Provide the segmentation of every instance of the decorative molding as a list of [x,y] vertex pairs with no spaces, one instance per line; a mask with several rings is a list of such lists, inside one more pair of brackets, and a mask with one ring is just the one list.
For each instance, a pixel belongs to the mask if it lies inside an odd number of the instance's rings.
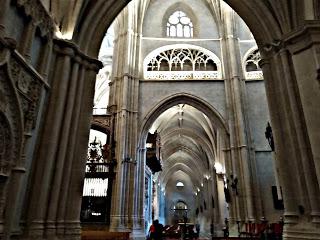
[[99,116],[93,116],[91,123],[91,125],[94,125],[99,127],[100,128],[106,129],[106,131],[110,133],[111,131],[111,124],[112,120],[111,115],[107,116],[106,115],[103,115]]
[[286,47],[293,55],[312,47],[312,46],[320,44],[320,25],[319,21],[315,21],[309,20],[311,21],[306,21],[306,24],[297,30],[289,33],[287,34],[283,37],[283,47]]
[[[1,124],[5,124],[6,126],[5,128],[10,130],[10,136],[6,140],[12,139],[10,141],[11,143],[9,148],[11,152],[6,154],[6,161],[12,162],[9,164],[14,166],[20,157],[20,151],[22,146],[23,132],[22,128],[23,126],[22,119],[22,115],[17,92],[13,85],[12,79],[10,78],[9,71],[7,63],[0,66],[0,88],[3,92],[0,92],[0,97],[3,102],[0,105],[0,114],[3,114]],[[8,174],[10,172],[5,172]]]
[[67,40],[59,39],[53,39],[54,46],[54,50],[58,53],[65,55],[67,55],[74,59],[75,61],[83,65],[88,69],[90,69],[98,73],[101,68],[103,68],[103,66],[102,62],[83,53],[76,44]]
[[245,79],[248,80],[262,80],[264,79],[263,74],[263,72],[261,71],[251,71],[249,72],[245,72]]
[[17,55],[10,57],[10,62],[9,66],[11,77],[16,87],[22,107],[24,118],[24,131],[28,132],[35,127],[36,119],[37,119],[39,102],[41,97],[41,90],[46,86],[42,78],[35,72],[30,68],[23,64],[21,64],[21,59],[19,59]]
[[[17,91],[11,78],[9,72],[8,62],[5,62],[0,65],[0,101],[1,99],[0,108],[0,222],[5,222],[5,216],[4,211],[7,205],[7,199],[9,188],[10,177],[13,167],[17,167],[21,166],[21,151],[23,148],[23,129],[22,116]],[[6,215],[10,214],[9,211]]]
[[148,80],[169,80],[167,79],[174,80],[194,80],[192,79],[199,80],[209,80],[220,79],[219,73],[216,71],[149,71],[145,73],[145,79]]

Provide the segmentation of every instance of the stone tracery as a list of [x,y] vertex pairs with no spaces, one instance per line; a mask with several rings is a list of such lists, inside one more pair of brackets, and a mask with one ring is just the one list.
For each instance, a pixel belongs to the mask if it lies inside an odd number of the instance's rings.
[[252,49],[254,50],[249,50],[245,57],[244,61],[244,65],[245,77],[247,80],[254,80],[263,79],[263,75],[262,70],[259,65],[259,64],[261,60],[261,56],[259,50],[256,48]]
[[184,37],[188,38],[193,37],[193,24],[191,21],[191,20],[184,12],[180,11],[175,11],[169,18],[167,24],[167,36],[170,37]]
[[148,79],[217,79],[221,77],[220,66],[220,61],[214,54],[207,50],[195,46],[181,45],[175,46],[168,46],[164,48],[158,49],[154,51],[147,56],[145,60],[145,78]]

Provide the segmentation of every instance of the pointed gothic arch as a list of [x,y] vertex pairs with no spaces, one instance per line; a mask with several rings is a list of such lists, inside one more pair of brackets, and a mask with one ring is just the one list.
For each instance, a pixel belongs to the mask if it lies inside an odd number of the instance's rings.
[[243,58],[242,64],[243,70],[245,77],[246,80],[261,80],[263,79],[263,75],[262,70],[259,65],[259,64],[261,60],[261,56],[258,47],[254,46],[255,47],[250,48],[245,54]]
[[167,9],[162,20],[162,27],[163,27],[162,31],[162,35],[165,37],[167,37],[167,24],[169,19],[171,15],[178,11],[181,11],[186,14],[187,17],[190,18],[191,21],[193,26],[193,35],[190,37],[197,37],[199,32],[199,27],[198,20],[191,7],[187,4],[183,2],[178,2],[174,4]]
[[153,123],[160,115],[162,113],[168,109],[179,104],[188,104],[202,112],[209,118],[212,124],[215,128],[220,129],[222,134],[228,135],[228,130],[225,119],[222,116],[212,105],[198,97],[187,93],[178,93],[167,98],[160,102],[155,106],[151,109],[142,122],[140,131],[139,136],[139,140],[138,144],[140,148],[145,148],[145,145],[149,129],[150,129]]

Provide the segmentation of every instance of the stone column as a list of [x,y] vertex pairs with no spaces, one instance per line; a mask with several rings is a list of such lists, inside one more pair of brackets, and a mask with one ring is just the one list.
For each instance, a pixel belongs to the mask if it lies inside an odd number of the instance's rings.
[[[79,70],[78,74],[77,83],[77,88],[76,92],[78,93],[75,98],[74,107],[70,110],[72,113],[72,124],[70,128],[70,133],[75,133],[78,131],[79,121],[81,114],[81,103],[85,90],[84,85],[85,79],[84,81],[86,71],[86,67],[82,65]],[[66,227],[67,227],[65,223],[65,218],[66,212],[68,208],[68,201],[67,203],[68,193],[70,188],[70,184],[62,184],[60,189],[60,193],[58,209],[57,214],[57,235],[63,235]],[[69,141],[67,145],[67,149],[65,159],[76,159],[75,156],[78,149],[76,144],[77,140],[77,134],[72,134],[69,139]],[[74,163],[70,160],[65,163],[64,168],[65,170],[62,177],[63,177],[62,182],[64,183],[68,182],[71,177],[73,170],[73,165]]]
[[[57,54],[55,67],[56,69],[53,84],[51,90],[51,94],[48,106],[48,111],[46,115],[46,123],[44,127],[40,145],[39,147],[38,160],[36,166],[34,180],[33,191],[30,203],[29,218],[31,225],[28,232],[33,236],[37,236],[41,237],[43,233],[45,221],[45,216],[47,209],[47,204],[51,187],[51,180],[53,172],[56,153],[60,138],[59,134],[62,127],[63,117],[65,109],[65,104],[67,97],[67,89],[71,64],[71,60],[70,56],[74,54],[73,50],[67,47],[61,49],[57,46],[55,46],[55,51],[61,51]],[[38,195],[40,191],[42,195]]]
[[[309,85],[308,74],[303,70],[303,75],[296,74],[304,63],[304,68],[312,67],[312,61],[305,65],[306,59],[299,63],[299,66],[295,66],[293,61],[295,53],[291,55],[286,48],[286,44],[292,42],[277,42],[265,46],[262,51],[264,58],[262,65],[265,75],[267,92],[271,115],[273,130],[275,137],[275,145],[280,175],[279,178],[282,185],[284,205],[285,226],[284,235],[284,239],[301,239],[302,234],[305,239],[313,239],[320,236],[320,232],[317,229],[308,219],[312,219],[315,223],[319,217],[319,187],[316,174],[317,168],[314,163],[314,159],[311,153],[310,136],[306,130],[309,125],[306,121],[306,111],[302,103],[303,101],[301,90],[299,88],[299,81],[304,84]],[[315,107],[312,116],[317,114]],[[301,47],[301,42],[296,45]],[[312,96],[312,91],[307,94]],[[318,98],[313,95],[313,99]],[[310,69],[306,70],[309,74]],[[294,32],[292,36],[296,36]]]
[[[75,45],[69,42],[61,40],[54,40],[54,45],[55,59],[52,67],[55,69],[50,77],[51,89],[46,117],[43,123],[43,129],[40,137],[41,141],[33,173],[31,199],[27,218],[28,220],[27,233],[30,237],[42,239],[44,234],[50,239],[54,239],[58,235],[68,235],[71,237],[79,238],[80,230],[80,212],[82,192],[82,186],[84,177],[86,158],[88,137],[92,112],[95,77],[98,70],[101,66],[99,61],[90,58],[81,53]],[[64,210],[63,214],[60,210]]]
[[134,194],[137,190],[141,198],[144,180],[140,178],[144,175],[143,169],[136,169],[142,167],[141,162],[137,155],[137,121],[139,80],[136,76],[138,75],[139,49],[139,43],[137,31],[138,27],[135,18],[136,17],[137,5],[133,5],[130,7],[126,8],[119,17],[118,25],[122,27],[114,30],[120,32],[116,33],[117,37],[115,41],[113,69],[113,79],[110,91],[110,104],[115,121],[115,132],[116,150],[115,156],[118,163],[116,177],[113,188],[111,222],[110,231],[131,231],[132,228],[141,228],[136,225],[139,212],[143,212],[143,202],[135,198]]
[[[220,194],[224,194],[224,192],[219,193],[218,188],[218,181],[219,176],[216,174],[215,170],[213,170],[210,178],[209,181],[210,184],[212,189],[212,195],[214,202],[213,200],[213,205],[214,204],[212,213],[213,215],[213,223],[218,226],[221,224],[222,224],[222,219],[223,215],[221,211],[223,208],[224,207],[220,206],[219,200],[219,196]],[[211,208],[212,202],[211,204],[212,199],[210,199],[210,204]],[[216,227],[215,229],[217,229]]]
[[[91,124],[92,113],[94,94],[96,75],[101,65],[94,61],[88,60],[85,64],[83,72],[83,86],[80,92],[81,96],[76,101],[80,103],[78,124],[75,132],[76,136],[75,140],[75,144],[70,150],[73,154],[71,170],[69,181],[68,191],[67,196],[65,218],[65,232],[64,234],[67,239],[80,239],[81,230],[80,219],[80,214],[85,170],[89,135]],[[62,219],[63,213],[59,213]],[[82,80],[81,76],[80,80]]]
[[[239,199],[237,198],[233,199],[231,199],[232,203],[230,202],[228,203],[229,207],[229,221],[235,223],[236,220],[240,219],[240,215],[239,208]],[[226,178],[232,172],[233,166],[233,162],[231,158],[231,151],[230,146],[228,146],[223,149],[223,152],[226,166],[225,166],[227,173],[226,171],[225,176]],[[224,186],[224,180],[223,178],[224,176],[221,176],[221,178],[217,178],[220,176],[216,176],[217,182],[218,185],[220,181],[222,181]],[[222,212],[223,209],[222,208],[220,213],[221,213],[222,218],[226,216]],[[230,195],[232,194],[231,192],[230,185],[228,185]],[[222,192],[220,193],[226,195],[224,194],[226,193]],[[222,197],[225,198],[225,196]],[[221,220],[225,221],[224,220],[224,219]]]
[[33,21],[30,20],[27,24],[22,35],[22,42],[21,40],[18,47],[18,51],[24,56],[26,61],[29,63],[31,62],[31,49],[32,45],[35,35],[36,27]]
[[[62,132],[58,144],[56,160],[54,170],[55,176],[51,184],[52,189],[50,194],[49,203],[50,207],[47,214],[47,225],[51,227],[53,232],[52,235],[56,235],[56,220],[59,207],[59,203],[65,194],[64,192],[61,192],[61,187],[66,184],[63,181],[63,175],[70,170],[67,168],[70,167],[69,160],[66,161],[66,157],[67,151],[71,151],[68,147],[68,143],[73,133],[71,131],[72,127],[71,127],[74,123],[72,122],[73,110],[75,106],[76,93],[78,80],[79,68],[79,57],[76,57],[76,60],[72,64],[70,76],[70,82],[68,88],[68,95],[69,101],[66,102],[65,106],[64,117],[62,120],[62,124],[65,129]],[[47,232],[51,230],[47,227]]]
[[292,102],[298,105],[293,113],[298,143],[297,147],[300,152],[302,168],[304,175],[311,211],[310,215],[314,224],[320,224],[320,192],[319,188],[320,178],[320,151],[319,147],[320,141],[320,134],[319,130],[320,126],[320,111],[319,107],[320,95],[320,32],[320,20],[306,22],[305,26],[288,35],[284,40],[284,44],[290,52],[290,58],[292,62],[288,62],[288,57],[282,56],[282,64],[291,66],[295,79],[287,82],[288,87],[295,88],[299,95],[298,101],[293,92],[290,96]]
[[138,149],[137,158],[137,165],[135,169],[134,196],[133,217],[133,230],[132,234],[135,236],[144,236],[144,205],[145,183],[145,167],[146,149],[144,148],[140,148]]
[[[282,111],[283,106],[281,104],[279,97],[282,95],[280,86],[274,79],[276,78],[275,74],[271,74],[274,72],[272,67],[269,61],[262,59],[261,64],[264,74],[265,83],[268,102],[275,141],[279,171],[282,173],[279,177],[282,186],[285,209],[284,215],[287,216],[287,222],[296,223],[298,218],[297,197],[297,192],[291,181],[291,176],[295,171],[292,172],[290,168],[293,165],[292,162],[288,162],[291,157],[290,150],[288,154],[288,148],[285,137],[284,131],[288,131],[289,130],[282,125],[286,124],[280,120],[279,117],[280,116],[279,111]],[[263,57],[263,51],[260,51],[262,55]]]
[[231,181],[231,174],[238,179],[238,189],[239,195],[234,194],[234,198],[236,199],[238,220],[248,220],[255,221],[255,207],[253,199],[252,168],[248,151],[247,133],[246,133],[248,126],[247,126],[245,113],[243,107],[244,100],[241,94],[243,83],[240,76],[242,76],[241,67],[241,63],[239,53],[237,49],[237,43],[238,39],[234,36],[235,32],[233,18],[235,13],[230,9],[225,9],[224,17],[226,32],[222,43],[226,48],[225,56],[228,61],[226,61],[226,75],[227,77],[226,84],[228,103],[230,110],[229,112],[230,116],[229,120],[230,138],[232,170],[227,177]]

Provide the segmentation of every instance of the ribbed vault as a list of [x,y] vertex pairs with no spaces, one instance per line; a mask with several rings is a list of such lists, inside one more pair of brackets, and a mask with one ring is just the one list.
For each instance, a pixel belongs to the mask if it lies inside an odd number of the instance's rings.
[[215,130],[205,114],[189,104],[180,103],[164,111],[154,122],[150,130],[152,132],[157,131],[161,137],[162,171],[159,175],[158,179],[163,188],[166,188],[168,184],[172,185],[171,189],[177,181],[187,182],[190,180],[192,184],[192,188],[194,192],[200,187],[205,174],[214,160],[216,149],[216,130]]

